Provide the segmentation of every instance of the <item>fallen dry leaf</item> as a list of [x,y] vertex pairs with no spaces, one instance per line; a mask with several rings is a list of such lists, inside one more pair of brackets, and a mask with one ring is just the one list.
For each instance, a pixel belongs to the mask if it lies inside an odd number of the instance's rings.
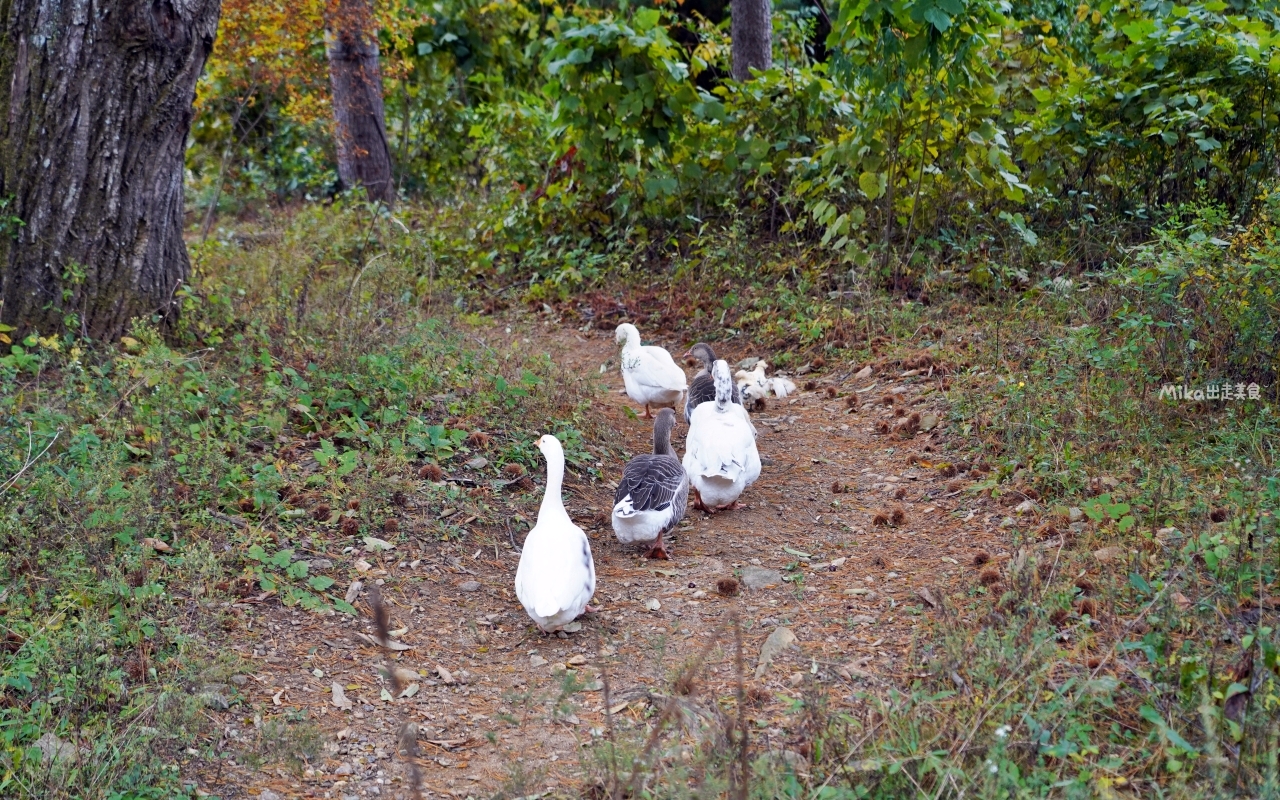
[[282,697],[286,690],[282,689],[272,696],[272,701],[275,706],[282,706]]
[[436,671],[442,682],[446,684],[451,684],[455,682],[455,680],[451,672],[441,665],[436,665]]
[[928,587],[922,587],[916,591],[919,596],[929,607],[934,608],[939,607],[939,603],[931,591]]
[[359,595],[363,585],[360,580],[355,580],[350,585],[346,593],[345,599],[348,604],[353,603]]
[[331,686],[332,697],[331,702],[334,706],[342,710],[351,710],[353,706],[353,702],[346,697],[344,689],[336,680]]
[[365,643],[377,647],[385,647],[393,651],[403,651],[411,649],[412,646],[397,640],[390,640],[385,643],[372,636],[363,633],[357,632],[354,637]]
[[172,548],[165,542],[156,538],[150,537],[145,537],[142,541],[143,545],[159,552],[171,552]]

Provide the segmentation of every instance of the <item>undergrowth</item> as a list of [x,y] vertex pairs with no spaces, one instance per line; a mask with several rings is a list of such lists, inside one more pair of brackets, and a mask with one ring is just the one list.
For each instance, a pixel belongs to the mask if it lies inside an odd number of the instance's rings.
[[278,602],[319,614],[354,614],[345,592],[355,575],[341,554],[411,537],[431,543],[491,525],[506,534],[512,507],[530,516],[538,434],[560,435],[572,470],[594,470],[582,405],[590,386],[568,377],[519,338],[440,304],[409,237],[378,216],[315,209],[266,244],[214,240],[196,252],[200,280],[184,290],[184,327],[168,340],[140,321],[118,347],[98,347],[69,336],[27,337],[0,360],[0,612],[0,796],[29,798],[185,796],[190,770],[221,758],[298,767],[318,752],[313,722],[278,719],[266,708],[256,738],[221,743],[202,707],[239,701],[224,682],[243,666],[223,643],[253,617],[255,604]]
[[[231,758],[301,767],[317,752],[310,721],[265,719],[252,754],[208,736],[200,692],[241,667],[208,646],[270,601],[318,614],[352,613],[344,593],[354,574],[314,562],[380,540],[457,538],[531,512],[536,433],[559,433],[573,469],[589,475],[612,440],[585,411],[591,377],[565,374],[515,333],[477,315],[527,303],[545,324],[611,328],[624,318],[710,340],[752,341],[775,363],[842,380],[867,364],[879,374],[930,368],[950,404],[946,461],[965,490],[1008,519],[1008,558],[976,567],[973,591],[943,604],[977,612],[978,628],[944,612],[915,644],[908,678],[883,691],[824,664],[791,694],[787,741],[772,740],[750,725],[752,686],[708,704],[688,697],[698,665],[673,672],[670,713],[657,701],[644,724],[619,731],[594,762],[594,792],[618,793],[635,757],[644,764],[629,787],[649,796],[860,797],[1087,797],[1129,792],[1164,797],[1277,793],[1277,606],[1276,329],[1280,258],[1271,206],[1242,226],[1212,207],[1179,208],[1146,244],[1120,252],[1105,271],[1034,281],[1007,269],[997,292],[960,279],[944,258],[922,272],[918,290],[888,295],[863,273],[820,259],[799,240],[758,241],[745,226],[710,227],[657,251],[617,249],[564,285],[506,275],[462,204],[389,213],[347,200],[222,229],[192,253],[198,276],[183,292],[183,324],[166,340],[143,321],[118,348],[95,347],[71,337],[28,337],[0,361],[0,486],[4,631],[0,725],[5,796],[179,796],[194,759]],[[581,272],[588,266],[570,243],[546,243],[546,250]],[[71,748],[52,763],[35,744],[48,733]],[[408,498],[431,514],[406,514]]]

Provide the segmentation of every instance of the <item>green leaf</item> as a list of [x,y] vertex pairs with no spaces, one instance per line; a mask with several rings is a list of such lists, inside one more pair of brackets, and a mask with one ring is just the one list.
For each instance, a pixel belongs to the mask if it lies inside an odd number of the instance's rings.
[[324,591],[331,587],[335,582],[333,579],[322,575],[317,575],[309,578],[307,582],[310,587],[317,591]]
[[940,33],[945,33],[951,26],[952,22],[952,18],[939,8],[935,6],[925,10],[923,15],[924,19],[928,22]]
[[858,182],[860,188],[869,200],[876,200],[883,194],[887,186],[887,176],[883,173],[863,172],[859,177]]

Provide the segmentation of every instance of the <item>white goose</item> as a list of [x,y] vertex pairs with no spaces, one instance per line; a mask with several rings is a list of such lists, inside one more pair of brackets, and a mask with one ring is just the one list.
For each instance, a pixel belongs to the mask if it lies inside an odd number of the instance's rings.
[[662,408],[656,415],[653,437],[653,453],[636,456],[627,464],[615,494],[615,505],[612,512],[612,526],[619,541],[625,544],[648,543],[647,557],[665,559],[669,557],[663,536],[685,516],[689,489],[688,475],[671,446],[670,435],[675,423],[674,410]]
[[731,402],[733,382],[726,361],[717,360],[711,372],[716,386],[715,403],[703,403],[692,411],[683,464],[697,494],[695,506],[706,510],[739,508],[738,497],[760,474],[761,462],[755,441],[755,429],[745,408]]
[[525,539],[515,579],[515,592],[525,610],[542,631],[549,633],[559,629],[586,611],[592,610],[588,604],[595,591],[595,570],[588,540],[583,530],[573,523],[564,507],[561,496],[565,466],[562,446],[555,436],[543,435],[537,444],[547,462],[547,485],[536,524]]
[[616,328],[616,341],[623,344],[621,359],[621,370],[626,392],[634,401],[645,406],[644,418],[651,419],[650,405],[673,407],[677,405],[687,386],[686,375],[665,349],[655,346],[642,346],[639,333],[635,326],[629,323],[622,323]]
[[796,391],[796,384],[786,376],[766,377],[767,363],[762,360],[757,362],[752,371],[739,370],[735,375],[736,386],[748,403],[766,397],[771,392],[778,397],[784,398]]

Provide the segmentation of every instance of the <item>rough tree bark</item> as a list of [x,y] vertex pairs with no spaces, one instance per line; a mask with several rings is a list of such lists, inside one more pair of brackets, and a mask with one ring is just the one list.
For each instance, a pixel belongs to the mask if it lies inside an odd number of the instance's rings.
[[196,83],[214,43],[221,0],[0,0],[0,198],[13,198],[5,213],[23,220],[15,236],[0,236],[0,320],[21,330],[51,333],[68,327],[94,338],[118,338],[134,317],[157,314],[171,322],[176,315],[175,293],[190,271],[182,235],[184,154]]
[[772,55],[771,0],[732,0],[730,9],[731,19],[731,57],[733,79],[746,82],[751,79],[750,69],[765,70],[771,67]]
[[377,35],[370,0],[333,0],[325,26],[334,115],[339,177],[344,189],[363,185],[371,199],[391,204],[395,195],[390,152],[387,137]]

